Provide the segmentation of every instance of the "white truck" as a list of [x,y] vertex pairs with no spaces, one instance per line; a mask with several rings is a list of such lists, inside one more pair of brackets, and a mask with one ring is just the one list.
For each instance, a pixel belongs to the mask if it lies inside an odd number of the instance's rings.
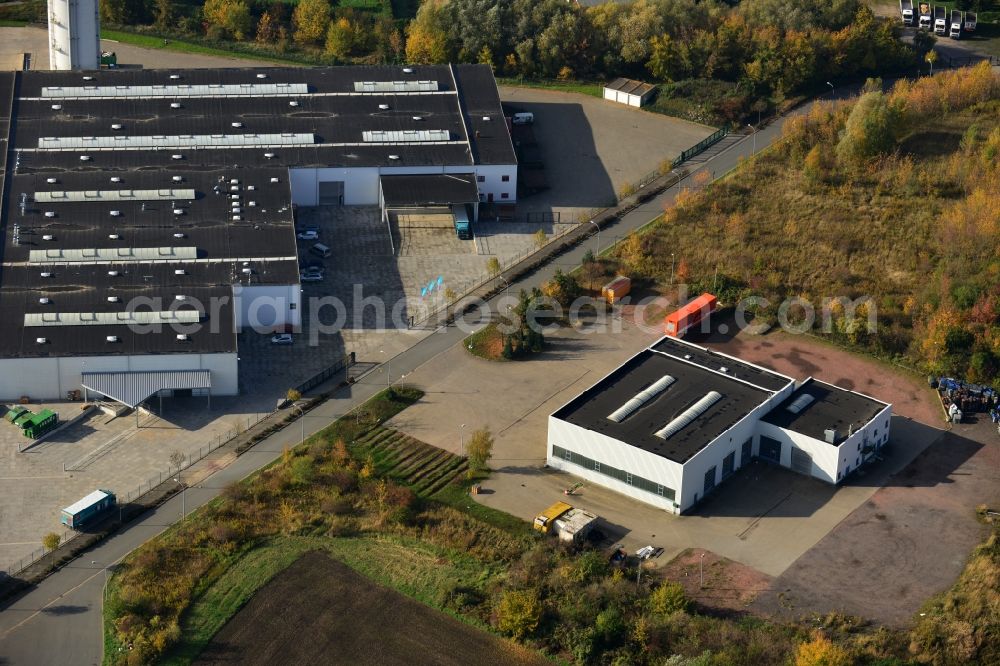
[[920,2],[918,5],[918,28],[930,30],[932,26],[932,8],[930,2]]
[[977,14],[971,11],[967,11],[965,15],[964,28],[965,32],[975,32],[977,24]]
[[914,26],[914,17],[913,4],[912,0],[900,0],[900,12],[903,25],[908,26]]
[[934,7],[934,18],[933,29],[935,34],[938,35],[943,36],[947,34],[947,7],[939,5]]
[[953,9],[951,12],[951,17],[949,33],[949,37],[952,39],[959,39],[961,38],[964,21],[963,12],[957,9]]

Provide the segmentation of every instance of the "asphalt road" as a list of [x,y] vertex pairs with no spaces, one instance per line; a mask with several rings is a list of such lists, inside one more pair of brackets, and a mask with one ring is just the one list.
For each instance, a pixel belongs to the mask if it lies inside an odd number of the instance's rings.
[[[138,546],[164,530],[181,517],[182,497],[178,495],[113,537],[96,546],[19,598],[0,608],[0,666],[69,666],[99,664],[102,659],[101,610],[105,566],[113,565]],[[318,431],[385,387],[387,370],[391,370],[391,381],[397,381],[421,365],[462,340],[465,335],[457,326],[439,329],[412,347],[371,372],[351,387],[311,412],[306,418],[305,430],[308,435]],[[302,434],[297,422],[268,438],[199,485],[188,489],[183,500],[188,512],[211,500],[229,483],[243,478],[280,456],[285,444],[296,444]],[[687,182],[683,181],[601,231],[601,249],[655,218]],[[735,167],[741,158],[748,158],[755,144],[758,152],[780,137],[781,121],[759,131],[754,142],[749,136],[698,167],[711,171],[713,177],[720,177]],[[512,293],[538,285],[551,278],[558,268],[567,269],[579,265],[586,251],[598,247],[595,238],[576,247],[509,285]],[[836,92],[838,97],[851,97],[857,90],[845,88]]]

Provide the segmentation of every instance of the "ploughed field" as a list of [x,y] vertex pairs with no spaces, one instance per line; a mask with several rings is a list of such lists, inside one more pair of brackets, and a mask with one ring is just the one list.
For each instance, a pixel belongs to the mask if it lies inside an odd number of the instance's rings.
[[546,660],[517,645],[475,628],[396,592],[378,585],[339,562],[319,552],[306,554],[260,589],[253,597],[216,635],[195,663],[199,665],[238,664],[245,666],[280,664],[343,664],[348,665],[423,664],[466,666],[473,663],[497,663],[521,665],[548,664]]

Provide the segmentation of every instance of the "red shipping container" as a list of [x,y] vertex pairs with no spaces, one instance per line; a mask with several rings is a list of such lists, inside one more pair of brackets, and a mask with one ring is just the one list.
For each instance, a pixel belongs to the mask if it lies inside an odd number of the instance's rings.
[[664,331],[666,335],[674,337],[681,338],[690,328],[699,324],[710,316],[717,307],[717,300],[715,296],[709,293],[705,293],[665,317],[664,322]]

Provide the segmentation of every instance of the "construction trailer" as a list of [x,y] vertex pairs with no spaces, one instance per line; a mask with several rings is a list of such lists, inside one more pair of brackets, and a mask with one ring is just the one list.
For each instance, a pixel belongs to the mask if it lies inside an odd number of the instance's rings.
[[602,298],[606,300],[608,304],[614,305],[620,302],[622,298],[629,294],[631,289],[631,279],[623,276],[618,276],[602,287]]
[[559,540],[568,543],[579,543],[585,540],[597,524],[598,518],[595,514],[576,508],[572,508],[553,521],[551,531],[557,536]]
[[75,503],[63,509],[61,513],[61,523],[73,529],[78,529],[92,522],[116,504],[116,496],[109,490],[96,490]]
[[574,508],[565,502],[556,502],[536,517],[533,522],[534,529],[544,534],[550,533],[553,528],[554,522],[562,516]]

